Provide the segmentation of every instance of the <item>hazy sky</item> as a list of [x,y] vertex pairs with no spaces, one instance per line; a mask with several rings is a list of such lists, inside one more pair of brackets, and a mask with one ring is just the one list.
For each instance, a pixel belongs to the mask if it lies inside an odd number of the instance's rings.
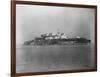
[[81,8],[65,7],[57,7],[47,6],[31,5],[27,5],[17,4],[16,7],[16,43],[19,44],[20,44],[27,40],[31,40],[35,38],[33,37],[40,36],[42,33],[57,32],[57,29],[59,29],[59,32],[62,32],[66,34],[70,37],[80,36],[83,37],[87,38],[92,40],[93,43],[94,37],[94,9],[85,8]]

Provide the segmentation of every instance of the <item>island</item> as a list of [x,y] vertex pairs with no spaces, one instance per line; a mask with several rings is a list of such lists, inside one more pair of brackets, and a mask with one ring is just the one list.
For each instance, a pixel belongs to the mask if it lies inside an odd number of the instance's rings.
[[84,38],[79,36],[73,37],[75,38],[70,38],[64,33],[43,33],[45,34],[41,34],[40,37],[35,37],[35,38],[31,40],[25,41],[23,45],[62,45],[75,44],[87,44],[91,42],[91,40],[89,39]]

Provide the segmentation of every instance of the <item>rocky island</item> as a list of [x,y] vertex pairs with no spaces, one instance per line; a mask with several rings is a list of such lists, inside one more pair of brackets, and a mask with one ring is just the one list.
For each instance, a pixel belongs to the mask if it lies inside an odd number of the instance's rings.
[[24,45],[62,45],[75,44],[87,44],[91,42],[91,40],[77,36],[74,38],[70,38],[64,33],[43,33],[45,34],[41,34],[40,37],[35,37],[34,39],[27,41],[24,42]]

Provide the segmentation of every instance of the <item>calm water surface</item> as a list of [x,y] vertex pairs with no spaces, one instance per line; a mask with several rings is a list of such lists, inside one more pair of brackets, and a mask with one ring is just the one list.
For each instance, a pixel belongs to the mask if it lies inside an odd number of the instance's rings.
[[17,73],[28,72],[39,72],[48,71],[63,70],[70,70],[75,69],[88,68],[86,67],[90,68],[94,66],[94,60],[93,62],[94,57],[94,53],[93,46],[92,44],[87,44],[89,45],[66,45],[60,46],[56,45],[48,46],[20,46],[16,47],[16,71]]

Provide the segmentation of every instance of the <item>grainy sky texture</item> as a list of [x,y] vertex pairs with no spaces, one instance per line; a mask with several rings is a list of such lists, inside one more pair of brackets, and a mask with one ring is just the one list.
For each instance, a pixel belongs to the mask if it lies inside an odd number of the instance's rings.
[[58,28],[60,33],[61,32],[62,32],[66,34],[70,37],[80,36],[83,37],[87,38],[92,40],[93,43],[94,37],[94,22],[95,24],[94,19],[94,9],[86,8],[82,8],[66,7],[61,7],[47,6],[31,5],[25,5],[17,4],[16,7],[16,42],[17,44],[21,44],[25,41],[34,39],[34,37],[37,37],[41,35],[42,33],[57,32]]

